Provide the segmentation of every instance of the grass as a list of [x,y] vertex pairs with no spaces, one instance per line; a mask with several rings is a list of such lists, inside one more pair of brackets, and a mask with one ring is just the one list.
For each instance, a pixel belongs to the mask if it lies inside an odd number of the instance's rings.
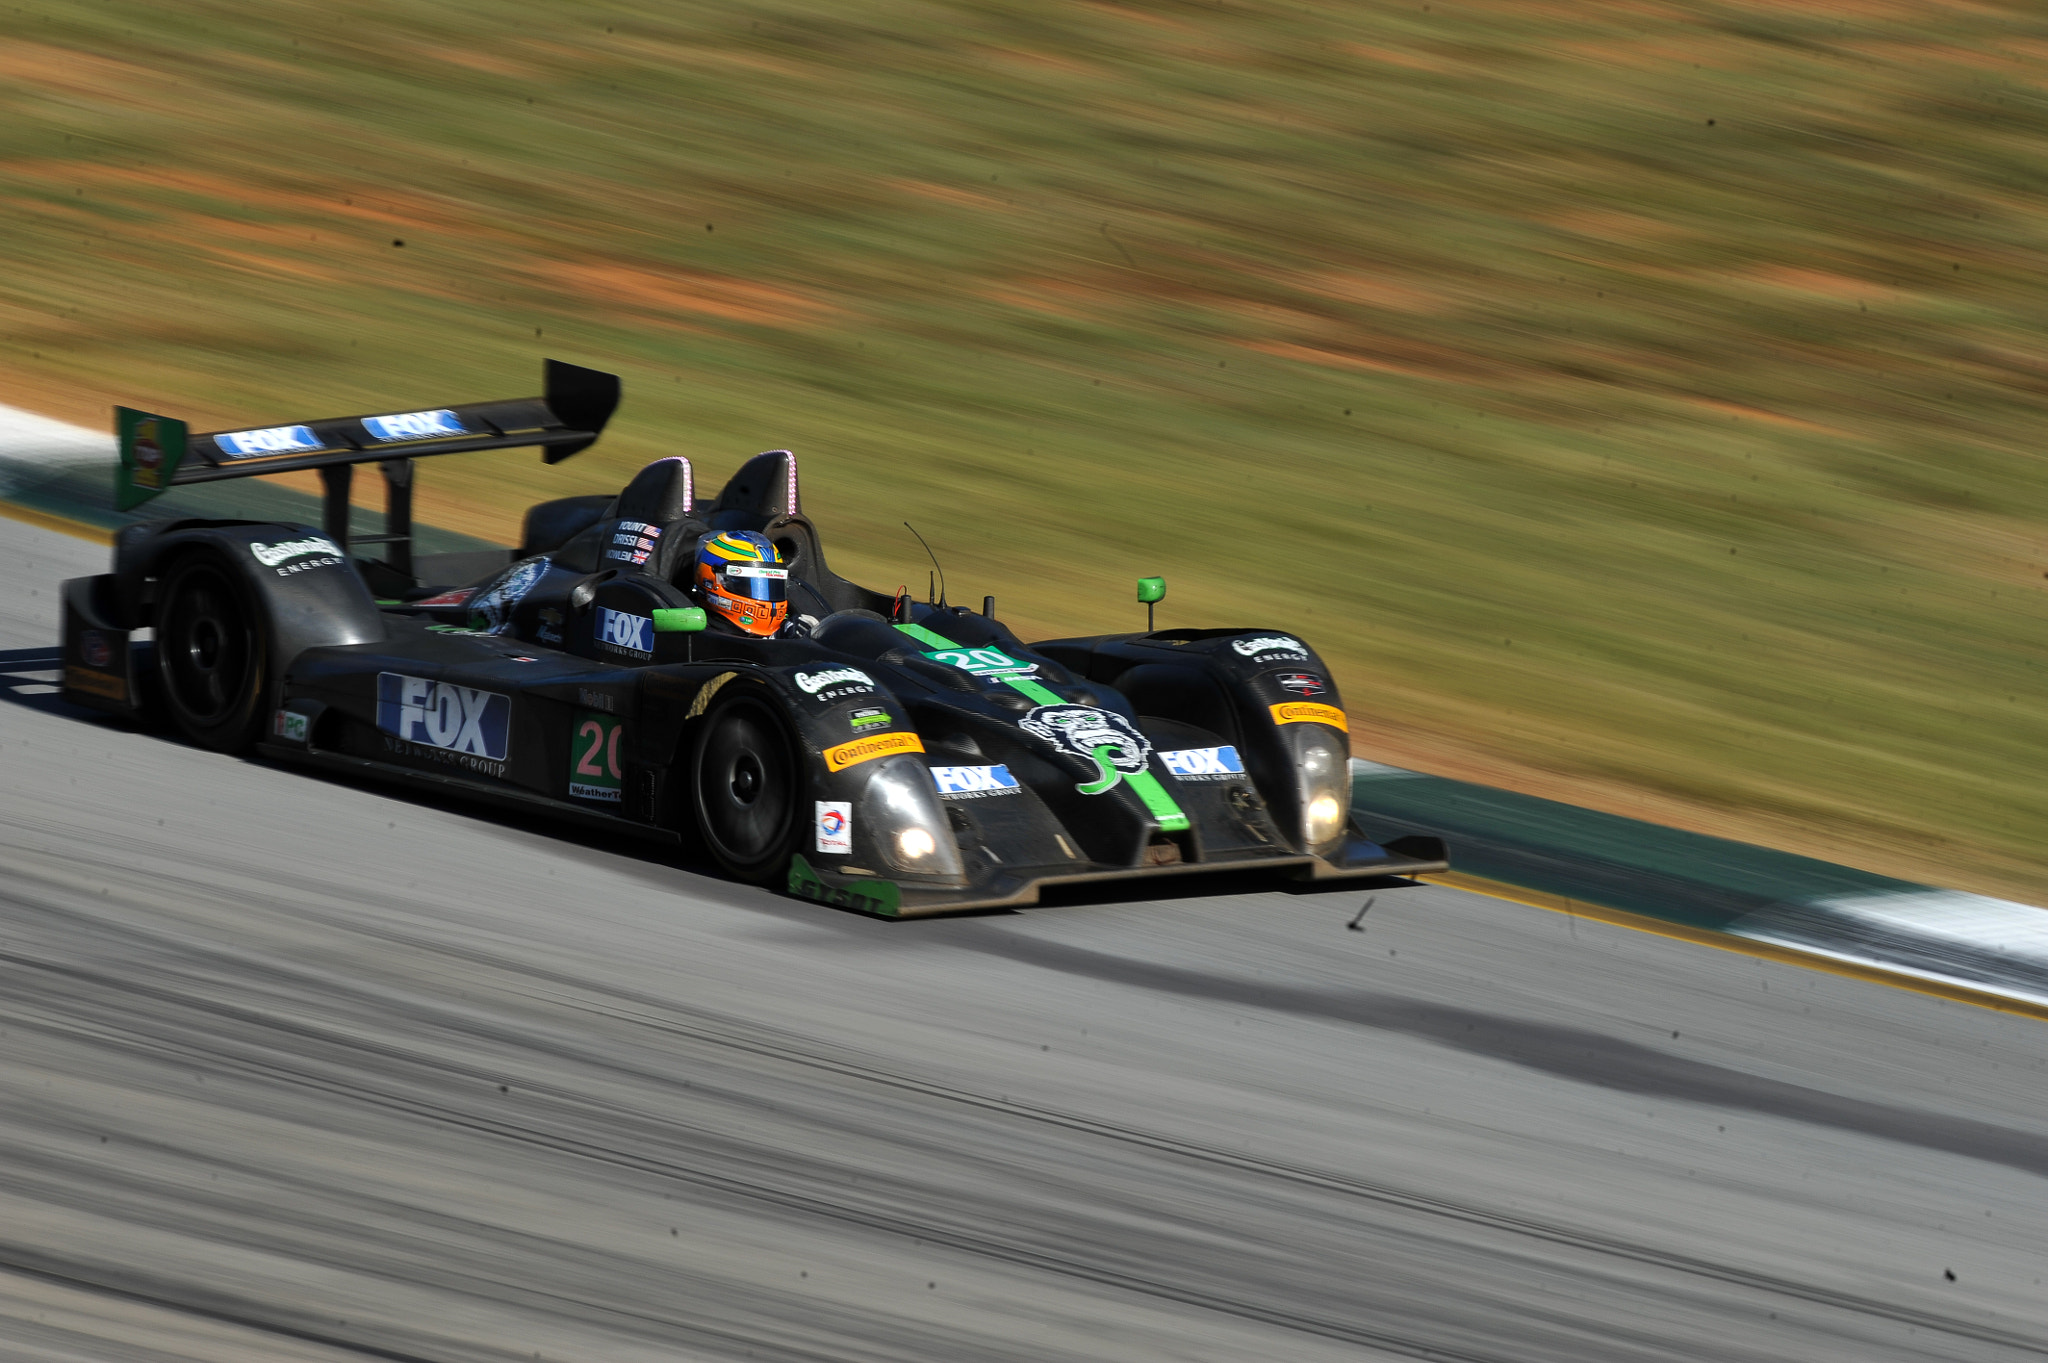
[[1062,632],[1133,626],[1132,578],[1166,573],[1165,623],[1257,622],[1301,630],[1331,659],[1366,755],[1957,886],[2048,896],[2048,582],[2043,146],[2048,18],[2024,3],[1362,4],[1268,0],[539,3],[33,2],[12,7],[0,56],[0,399],[98,423],[116,400],[223,425],[531,392],[543,353],[619,370],[627,403],[600,449],[552,470],[530,456],[428,466],[422,516],[505,537],[530,499],[614,487],[644,459],[684,451],[712,481],[760,447],[796,447],[837,567],[884,587],[925,577],[905,516],[935,541],[958,599],[991,593],[1023,627]]

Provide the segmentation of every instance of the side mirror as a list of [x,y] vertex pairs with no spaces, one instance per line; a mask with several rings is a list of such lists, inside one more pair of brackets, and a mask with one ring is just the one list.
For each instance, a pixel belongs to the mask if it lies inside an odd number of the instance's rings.
[[1154,607],[1165,598],[1166,588],[1164,577],[1155,577],[1139,578],[1137,585],[1137,600],[1147,606],[1147,631],[1152,632]]
[[616,577],[617,569],[605,569],[580,580],[571,587],[568,598],[568,603],[572,610],[583,611],[591,605],[598,587]]

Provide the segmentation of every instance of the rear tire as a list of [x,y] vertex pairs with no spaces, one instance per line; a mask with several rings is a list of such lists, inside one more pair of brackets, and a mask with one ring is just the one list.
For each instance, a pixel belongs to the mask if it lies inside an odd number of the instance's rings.
[[260,733],[267,668],[267,628],[248,590],[227,567],[209,555],[193,555],[176,564],[166,578],[154,629],[163,704],[176,729],[195,745],[218,752],[239,753],[252,746]]
[[689,774],[697,827],[705,849],[728,874],[741,881],[761,884],[783,871],[796,846],[801,786],[796,751],[786,723],[767,700],[739,687],[718,697],[701,722],[692,747]]

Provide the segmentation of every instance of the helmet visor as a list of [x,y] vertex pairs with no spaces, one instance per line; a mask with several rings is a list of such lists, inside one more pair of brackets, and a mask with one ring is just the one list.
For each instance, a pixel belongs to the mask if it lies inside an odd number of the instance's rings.
[[788,569],[748,563],[730,563],[722,566],[718,572],[719,585],[725,592],[740,598],[772,603],[783,602],[786,598]]

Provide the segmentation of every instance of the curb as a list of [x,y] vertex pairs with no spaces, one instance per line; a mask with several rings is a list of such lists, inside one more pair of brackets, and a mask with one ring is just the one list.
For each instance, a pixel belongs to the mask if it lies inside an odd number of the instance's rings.
[[1816,948],[1789,946],[1736,934],[1694,928],[1656,918],[1456,872],[1418,876],[1418,880],[1669,938],[1808,969],[1821,969],[1844,977],[1895,987],[1941,999],[2048,1021],[2048,1003],[1971,988],[1957,983],[1849,959]]
[[1755,954],[1766,953],[1959,1000],[2048,1019],[2048,909],[1889,878],[1827,862],[1500,790],[1353,759],[1353,809],[1374,837],[1429,832],[1450,842],[1455,873],[1426,878],[1542,907]]
[[38,510],[0,500],[0,517],[21,522],[111,546],[114,536],[110,529],[79,519]]

